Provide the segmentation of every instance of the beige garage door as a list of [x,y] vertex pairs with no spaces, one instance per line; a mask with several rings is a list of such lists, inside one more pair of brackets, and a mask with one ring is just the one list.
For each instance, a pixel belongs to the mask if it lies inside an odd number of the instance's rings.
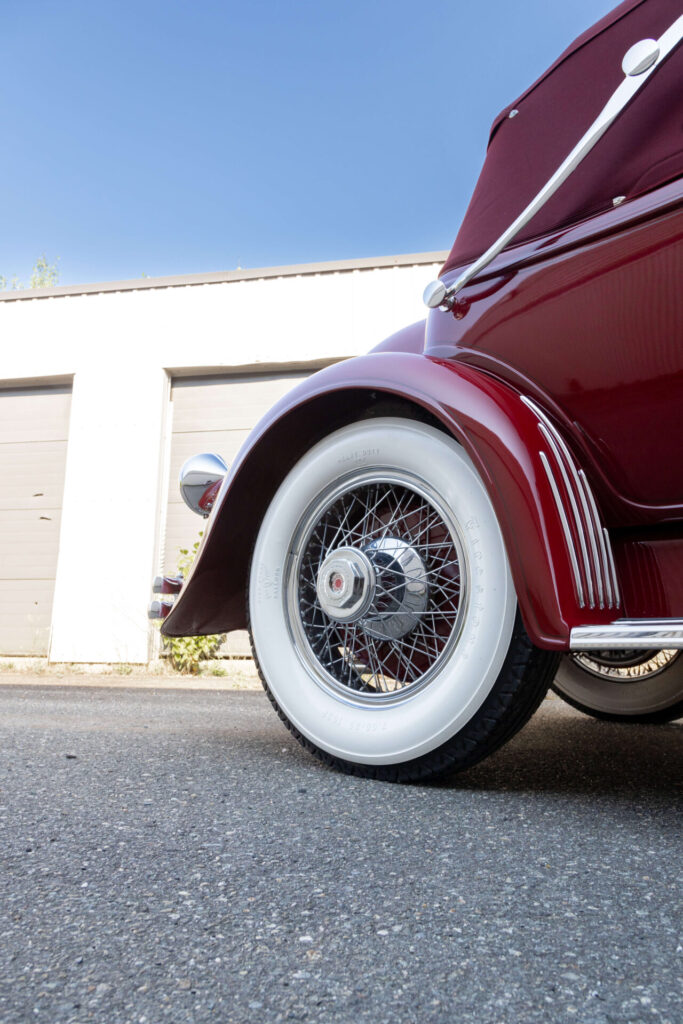
[[[172,432],[170,477],[164,557],[165,573],[174,574],[180,548],[190,548],[202,528],[202,521],[185,506],[180,497],[177,484],[180,467],[189,456],[201,452],[216,452],[230,464],[251,429],[271,406],[297,383],[306,377],[308,373],[289,373],[243,376],[186,378],[174,380],[172,387]],[[231,653],[244,654],[250,652],[246,635],[235,633],[230,636],[226,649]]]
[[66,458],[71,391],[69,386],[20,389],[0,389],[0,654],[45,656],[48,652]]

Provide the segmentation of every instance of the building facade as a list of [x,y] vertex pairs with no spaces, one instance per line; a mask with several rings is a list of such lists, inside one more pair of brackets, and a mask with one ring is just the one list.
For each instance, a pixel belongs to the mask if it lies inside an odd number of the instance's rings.
[[[201,521],[184,507],[177,491],[178,468],[191,453],[213,449],[229,462],[261,415],[297,381],[324,365],[365,352],[391,333],[423,317],[422,290],[437,275],[446,253],[438,252],[385,258],[48,289],[0,294],[0,654],[44,656],[55,662],[149,662],[159,647],[146,614],[154,575],[175,570],[179,548],[191,546],[201,528]],[[244,651],[243,640],[235,637],[231,650]]]

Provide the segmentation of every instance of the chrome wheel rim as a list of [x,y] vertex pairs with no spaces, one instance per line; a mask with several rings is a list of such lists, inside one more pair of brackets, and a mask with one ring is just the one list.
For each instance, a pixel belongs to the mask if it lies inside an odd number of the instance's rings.
[[587,673],[597,678],[625,684],[638,683],[652,678],[669,668],[682,652],[675,650],[621,650],[615,649],[576,653],[569,656],[571,660]]
[[284,593],[286,620],[299,657],[314,682],[343,702],[379,707],[411,698],[430,684],[455,650],[468,602],[468,571],[459,527],[430,486],[410,473],[376,469],[351,474],[320,495],[304,513],[297,528],[287,566]]

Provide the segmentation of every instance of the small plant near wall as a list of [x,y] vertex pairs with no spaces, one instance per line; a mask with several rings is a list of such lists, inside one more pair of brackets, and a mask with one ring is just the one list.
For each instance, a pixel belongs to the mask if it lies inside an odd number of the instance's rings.
[[[226,634],[189,637],[164,637],[164,650],[167,651],[174,669],[185,674],[199,674],[200,662],[209,660],[215,656],[226,639]],[[197,554],[203,533],[201,530],[198,537],[190,549],[180,549],[176,573],[184,578],[188,575],[191,566]]]

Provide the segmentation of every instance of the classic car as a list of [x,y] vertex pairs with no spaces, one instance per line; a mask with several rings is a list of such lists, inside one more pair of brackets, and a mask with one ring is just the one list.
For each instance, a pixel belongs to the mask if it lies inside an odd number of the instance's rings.
[[228,472],[216,455],[188,461],[181,476],[186,499],[201,515],[211,511],[198,557],[186,581],[168,580],[157,588],[180,596],[154,606],[168,637],[248,629],[266,692],[286,726],[318,759],[343,771],[390,781],[423,780],[468,767],[498,748],[528,720],[552,684],[560,695],[591,715],[661,723],[683,714],[683,468],[681,441],[683,365],[683,22],[680,0],[627,0],[575,41],[540,79],[500,114],[493,125],[481,175],[441,277],[425,290],[428,318],[387,339],[367,355],[330,366],[296,387],[258,424]]

